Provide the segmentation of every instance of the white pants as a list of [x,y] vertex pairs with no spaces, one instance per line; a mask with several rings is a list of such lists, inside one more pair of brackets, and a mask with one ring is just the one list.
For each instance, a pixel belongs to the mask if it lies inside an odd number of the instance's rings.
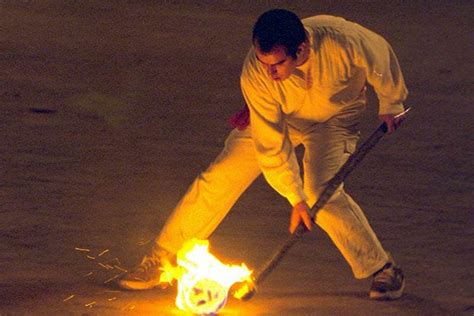
[[[185,241],[194,238],[207,239],[225,217],[240,196],[261,173],[257,160],[249,126],[243,131],[233,130],[226,140],[224,149],[212,164],[196,178],[171,215],[156,240],[155,247],[161,247],[173,253],[177,252]],[[388,261],[388,257],[360,208],[344,190],[342,184],[326,205],[316,214],[315,221],[331,238],[351,267],[356,278],[364,278],[370,276],[379,269]],[[311,207],[316,201],[319,193],[324,189],[325,185],[339,169],[355,149],[359,133],[351,128],[340,127],[330,121],[323,124],[316,124],[308,130],[303,132],[290,128],[290,138],[295,147],[301,144],[305,147],[303,163],[304,173],[304,191],[308,198],[308,203]]]

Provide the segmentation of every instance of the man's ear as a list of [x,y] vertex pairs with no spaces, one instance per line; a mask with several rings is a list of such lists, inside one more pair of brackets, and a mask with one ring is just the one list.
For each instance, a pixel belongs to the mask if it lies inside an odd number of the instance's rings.
[[309,43],[306,41],[303,42],[298,46],[296,54],[299,55],[306,53],[307,50],[309,46]]
[[309,47],[309,42],[307,41],[305,41],[299,45],[296,52],[297,58],[304,58],[306,55],[308,51]]

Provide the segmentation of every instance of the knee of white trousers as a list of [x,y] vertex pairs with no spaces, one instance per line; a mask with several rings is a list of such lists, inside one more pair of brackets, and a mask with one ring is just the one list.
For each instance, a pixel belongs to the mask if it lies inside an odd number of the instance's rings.
[[350,266],[353,272],[355,278],[359,279],[369,277],[388,260],[388,256],[359,206],[346,194],[342,191],[338,196],[319,211],[315,218],[316,222],[329,236],[339,250]]

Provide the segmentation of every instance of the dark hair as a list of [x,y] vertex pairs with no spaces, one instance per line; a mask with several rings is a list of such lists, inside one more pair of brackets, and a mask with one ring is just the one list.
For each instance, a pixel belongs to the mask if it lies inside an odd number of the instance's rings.
[[264,53],[270,53],[276,46],[280,45],[284,47],[289,55],[296,59],[296,53],[299,46],[302,43],[306,40],[306,35],[304,27],[299,17],[292,12],[282,9],[275,9],[263,13],[258,19],[254,26],[252,38],[254,45],[258,44],[259,49]]

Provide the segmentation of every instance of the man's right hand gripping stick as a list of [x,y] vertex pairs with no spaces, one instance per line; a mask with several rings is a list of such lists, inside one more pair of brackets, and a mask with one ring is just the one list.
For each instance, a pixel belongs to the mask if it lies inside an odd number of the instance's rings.
[[[378,142],[388,131],[386,123],[382,123],[368,138],[365,142],[361,144],[342,166],[339,170],[331,179],[315,204],[311,209],[310,214],[313,220],[318,212],[327,202],[332,196],[335,191],[339,187],[365,156]],[[230,290],[231,294],[236,298],[244,301],[249,300],[254,296],[257,290],[257,285],[264,281],[267,277],[278,265],[283,258],[300,237],[307,231],[301,223],[294,233],[289,236],[280,246],[270,259],[255,273],[253,279],[250,281],[237,283],[232,286]],[[400,118],[405,117],[406,113],[410,111],[410,107],[394,118]]]

